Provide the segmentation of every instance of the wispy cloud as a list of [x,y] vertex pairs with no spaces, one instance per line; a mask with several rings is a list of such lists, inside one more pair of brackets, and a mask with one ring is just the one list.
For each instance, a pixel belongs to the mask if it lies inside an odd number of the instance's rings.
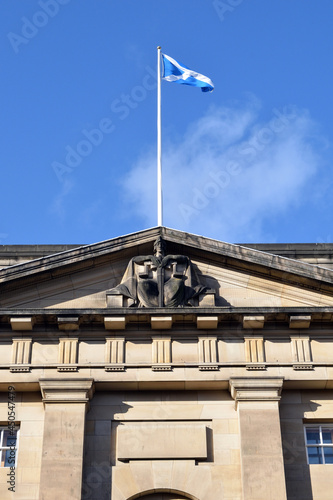
[[66,205],[66,201],[68,196],[72,191],[74,187],[74,181],[71,179],[65,178],[61,186],[61,189],[53,201],[50,207],[49,212],[57,216],[57,218],[63,221],[66,217],[67,213],[65,205]]
[[[269,217],[275,217],[306,201],[304,191],[319,170],[321,145],[317,141],[317,128],[307,111],[288,106],[273,109],[269,120],[264,123],[259,120],[260,105],[256,99],[252,99],[244,106],[211,108],[206,115],[190,125],[182,140],[176,144],[164,139],[163,162],[163,181],[164,225],[186,231],[228,241],[259,241],[265,239],[262,228]],[[148,227],[156,225],[156,160],[154,147],[139,159],[128,175],[123,185],[125,193],[132,203],[133,212],[142,218]]]

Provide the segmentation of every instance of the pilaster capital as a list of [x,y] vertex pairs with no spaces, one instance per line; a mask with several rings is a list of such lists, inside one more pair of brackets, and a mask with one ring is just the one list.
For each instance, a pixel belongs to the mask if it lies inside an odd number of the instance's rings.
[[236,402],[245,401],[279,401],[281,397],[281,393],[283,384],[283,378],[268,377],[238,378],[236,377],[229,380],[229,390],[232,397]]
[[64,404],[77,403],[84,403],[87,405],[92,397],[94,392],[94,380],[83,378],[81,379],[40,379],[39,382],[43,400],[43,403],[60,403]]

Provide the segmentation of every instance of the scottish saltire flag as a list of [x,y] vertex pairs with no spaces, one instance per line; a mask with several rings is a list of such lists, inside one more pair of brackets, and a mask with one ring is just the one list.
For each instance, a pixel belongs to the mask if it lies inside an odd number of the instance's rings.
[[165,54],[161,54],[162,58],[163,65],[162,78],[167,81],[182,84],[198,87],[200,87],[203,92],[211,92],[214,90],[214,86],[212,82],[209,78],[190,69],[176,61],[176,60]]

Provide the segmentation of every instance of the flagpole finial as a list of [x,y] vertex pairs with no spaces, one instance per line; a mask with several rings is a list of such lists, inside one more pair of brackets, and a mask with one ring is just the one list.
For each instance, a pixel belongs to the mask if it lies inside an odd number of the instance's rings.
[[161,46],[157,46],[157,49],[160,50],[161,48]]

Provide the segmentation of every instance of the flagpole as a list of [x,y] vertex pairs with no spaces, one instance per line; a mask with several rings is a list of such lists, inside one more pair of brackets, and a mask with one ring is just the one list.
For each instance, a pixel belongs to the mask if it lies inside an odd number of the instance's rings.
[[157,48],[157,73],[158,77],[157,94],[157,211],[158,227],[163,225],[162,195],[162,162],[161,139],[161,48],[159,45]]

